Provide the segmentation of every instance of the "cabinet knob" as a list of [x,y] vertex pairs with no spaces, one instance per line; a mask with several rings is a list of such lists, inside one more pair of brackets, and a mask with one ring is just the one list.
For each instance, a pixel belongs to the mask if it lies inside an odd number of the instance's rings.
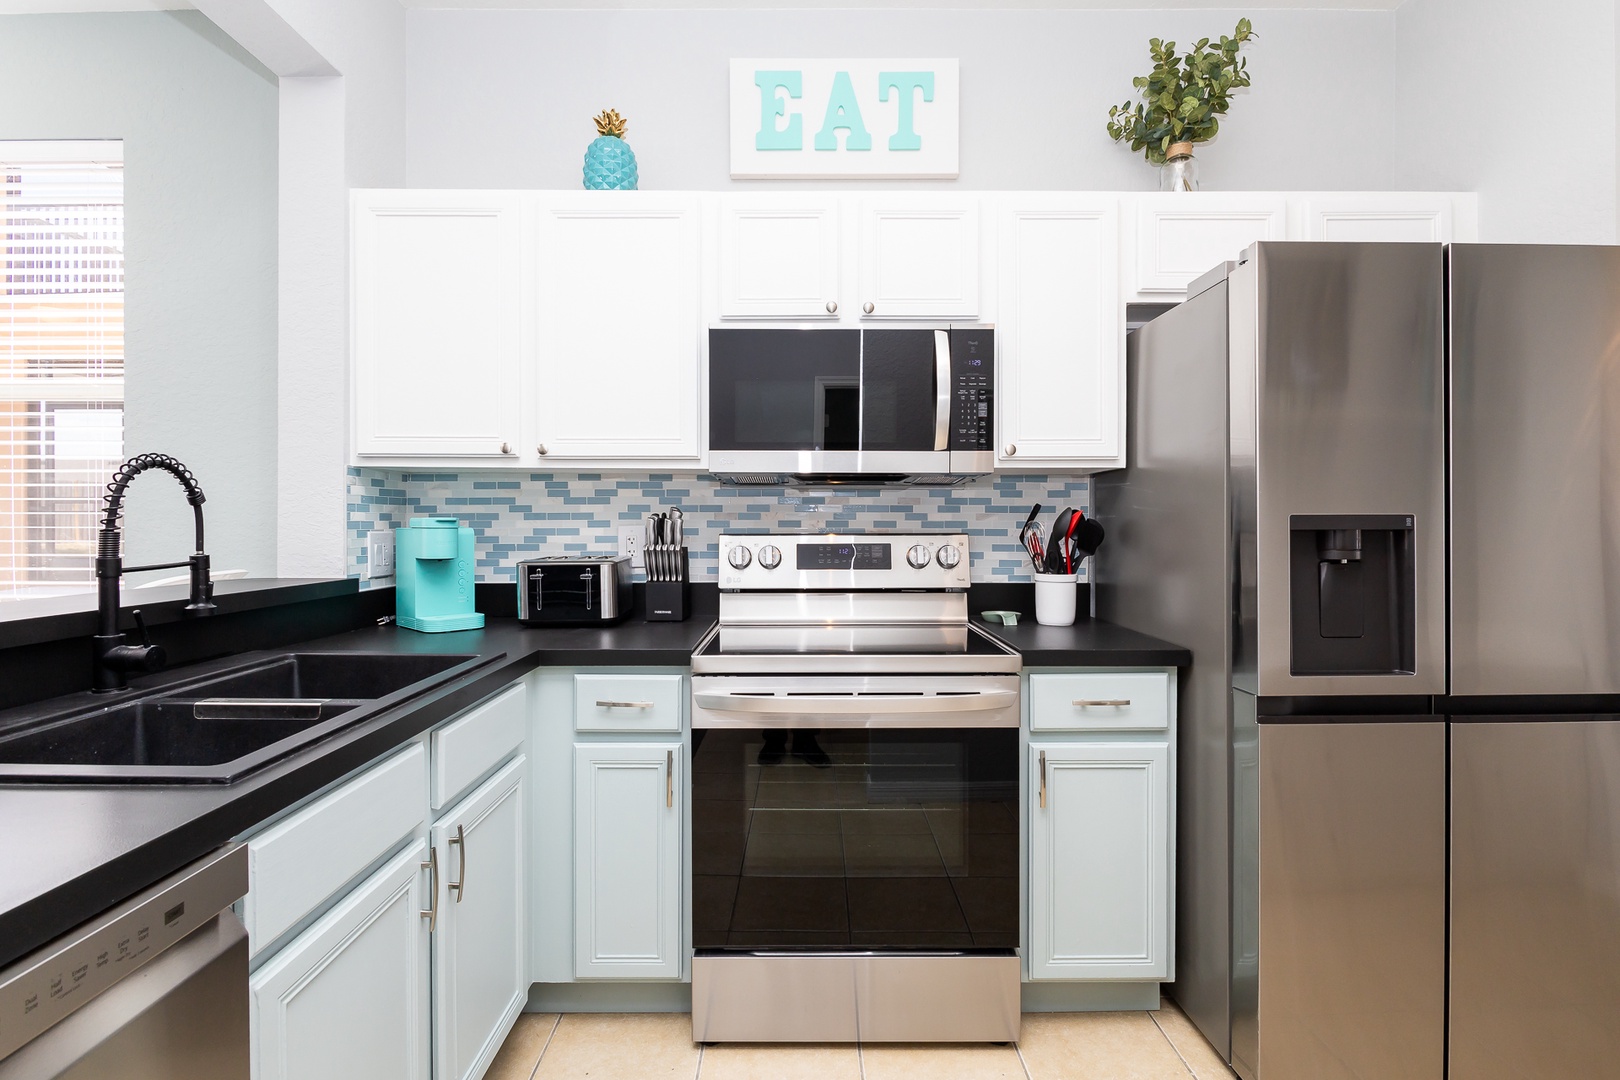
[[1006,446],[1004,454],[1008,457],[1015,456],[1017,451],[1016,444],[1011,444],[1011,443]]
[[500,453],[504,455],[510,455],[512,451],[509,443],[503,442],[500,447]]
[[826,302],[826,311],[831,314],[837,312],[838,308],[838,303],[835,300]]
[[542,443],[537,446],[537,453],[541,456],[546,456],[548,453],[547,447]]
[[871,314],[875,311],[875,304],[868,300],[863,306],[864,313]]

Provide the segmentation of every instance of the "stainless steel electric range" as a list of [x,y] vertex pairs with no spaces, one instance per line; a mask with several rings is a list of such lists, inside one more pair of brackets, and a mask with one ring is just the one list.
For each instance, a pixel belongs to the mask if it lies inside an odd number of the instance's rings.
[[806,535],[778,533],[722,536],[720,540],[720,622],[694,652],[692,681],[694,909],[693,1024],[696,1041],[1011,1041],[1019,1032],[1019,654],[968,622],[969,541],[963,534]]

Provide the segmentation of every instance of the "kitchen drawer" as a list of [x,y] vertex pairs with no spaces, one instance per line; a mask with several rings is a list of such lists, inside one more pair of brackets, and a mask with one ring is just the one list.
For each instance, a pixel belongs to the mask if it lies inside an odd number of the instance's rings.
[[1169,674],[1162,672],[1087,672],[1058,674],[1031,674],[1029,682],[1030,726],[1033,731],[1127,730],[1163,730],[1169,726]]
[[434,731],[432,737],[433,769],[433,809],[445,807],[523,743],[527,724],[527,698],[525,685],[520,682],[491,699]]
[[679,674],[610,675],[604,674],[579,674],[574,676],[575,710],[575,728],[581,732],[677,732],[681,730],[683,679]]
[[427,762],[424,746],[415,744],[356,777],[249,840],[249,892],[243,904],[243,916],[255,955],[323,904],[422,825],[426,816]]

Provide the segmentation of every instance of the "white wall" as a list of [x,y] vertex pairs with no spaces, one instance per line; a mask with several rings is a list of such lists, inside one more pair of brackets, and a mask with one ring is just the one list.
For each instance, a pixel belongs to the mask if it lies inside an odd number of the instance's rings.
[[1620,50],[1615,0],[1555,0],[1530,6],[1519,0],[1408,0],[1394,13],[1398,86],[1392,117],[1397,187],[1474,190],[1480,194],[1480,239],[1492,242],[1611,243],[1617,241],[1617,111],[1616,50]]
[[[123,138],[126,164],[126,450],[170,452],[192,467],[207,494],[208,549],[217,568],[244,567],[259,575],[275,571],[277,204],[277,88],[273,76],[195,11],[134,13],[0,16],[0,139]],[[192,552],[190,509],[166,475],[139,479],[130,489],[127,554],[134,561],[170,561]]]
[[595,133],[589,119],[603,108],[616,107],[629,118],[628,140],[637,153],[643,189],[714,189],[761,184],[728,179],[727,60],[735,56],[953,56],[961,59],[961,186],[980,189],[1138,189],[1156,186],[1155,171],[1105,135],[1107,108],[1132,94],[1131,78],[1148,70],[1147,39],[1167,36],[1182,45],[1232,30],[1240,14],[1252,14],[1260,37],[1248,50],[1255,86],[1239,95],[1218,139],[1199,151],[1206,187],[1215,189],[1388,188],[1392,169],[1385,123],[1395,79],[1390,12],[958,10],[409,11],[407,21],[407,183],[414,187],[580,187],[583,151]]

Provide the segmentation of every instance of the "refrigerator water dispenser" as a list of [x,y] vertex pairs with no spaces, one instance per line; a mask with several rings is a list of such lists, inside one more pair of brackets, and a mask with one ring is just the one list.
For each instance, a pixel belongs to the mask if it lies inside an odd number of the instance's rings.
[[1297,676],[1377,675],[1410,674],[1415,670],[1414,639],[1415,635],[1414,518],[1400,515],[1355,516],[1295,515],[1290,517],[1291,670]]

